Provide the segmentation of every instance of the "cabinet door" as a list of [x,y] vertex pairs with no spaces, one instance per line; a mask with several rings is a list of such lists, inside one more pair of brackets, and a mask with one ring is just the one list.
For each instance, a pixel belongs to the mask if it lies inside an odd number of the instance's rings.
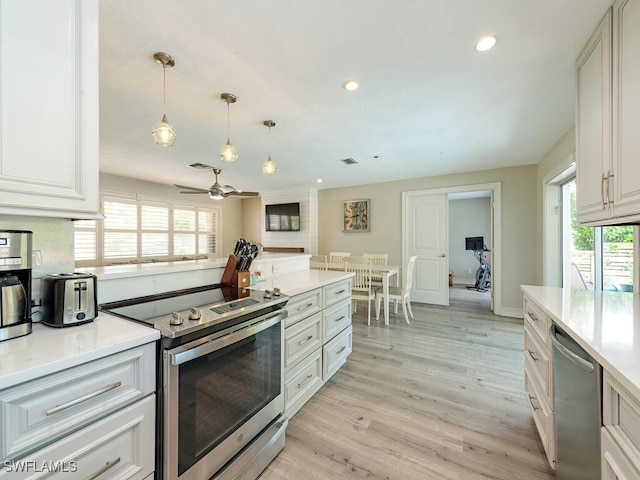
[[577,214],[579,222],[591,222],[605,219],[611,216],[610,203],[608,199],[608,176],[611,172],[611,64],[611,11],[609,10],[577,61],[576,151],[577,157]]
[[98,212],[98,0],[5,0],[0,3],[0,214],[14,214],[82,218]]
[[601,449],[602,453],[601,462],[602,474],[601,476],[602,480],[632,480],[640,478],[640,465],[636,465],[626,456],[612,437],[606,427],[602,427],[601,432]]
[[614,3],[613,16],[613,112],[613,163],[615,171],[613,194],[613,217],[640,215],[640,136],[637,131],[640,124],[640,56],[640,0],[619,0]]

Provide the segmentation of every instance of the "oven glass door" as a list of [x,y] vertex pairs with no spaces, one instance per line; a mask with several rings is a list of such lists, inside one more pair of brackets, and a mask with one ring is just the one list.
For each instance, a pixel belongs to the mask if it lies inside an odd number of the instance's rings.
[[[184,353],[188,360],[173,367],[174,381],[173,404],[165,405],[175,422],[171,422],[177,429],[177,472],[179,477],[213,451],[243,425],[278,397],[282,398],[283,379],[282,358],[283,327],[281,321],[272,321],[261,327],[252,327],[245,331],[221,338]],[[224,464],[228,459],[216,460],[216,465]],[[271,421],[274,417],[266,419],[264,427]],[[222,451],[220,456],[229,454]],[[269,323],[273,324],[264,328]]]

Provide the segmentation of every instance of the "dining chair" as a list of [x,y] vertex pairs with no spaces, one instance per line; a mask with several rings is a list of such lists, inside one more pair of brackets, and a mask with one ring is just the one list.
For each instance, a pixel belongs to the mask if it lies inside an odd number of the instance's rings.
[[350,257],[352,253],[348,252],[330,252],[329,261],[329,263],[343,263],[345,257]]
[[[388,259],[389,254],[377,253],[363,253],[363,257],[371,258],[372,265],[387,265]],[[382,286],[382,277],[378,275],[373,274],[372,279],[372,283],[377,284],[375,285]]]
[[357,300],[367,300],[368,315],[367,324],[370,325],[371,311],[371,302],[376,297],[371,286],[371,259],[363,257],[353,257],[349,256],[344,258],[345,272],[350,272],[355,273],[352,282],[352,297],[354,314],[357,312]]
[[[394,301],[395,305],[394,313],[397,313],[397,302],[402,302],[402,307],[403,315],[407,324],[410,324],[409,318],[407,310],[412,319],[414,316],[411,308],[410,299],[410,294],[413,282],[414,272],[414,267],[417,256],[412,256],[409,260],[405,269],[405,276],[402,288],[398,287],[389,286],[389,292],[388,297],[389,301]],[[380,305],[383,300],[383,289],[379,286],[375,291],[376,319],[379,319],[380,311]],[[387,303],[384,308],[390,308]]]
[[324,255],[311,255],[309,262],[309,266],[310,270],[327,270],[328,268],[327,261],[327,257]]

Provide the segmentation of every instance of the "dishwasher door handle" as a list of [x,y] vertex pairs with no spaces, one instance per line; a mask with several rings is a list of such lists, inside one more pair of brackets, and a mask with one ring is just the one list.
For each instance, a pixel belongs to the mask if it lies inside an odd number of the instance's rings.
[[595,372],[595,366],[591,363],[585,360],[576,354],[566,347],[557,339],[556,334],[556,330],[554,326],[552,326],[549,331],[550,336],[553,346],[568,359],[582,369],[589,373]]

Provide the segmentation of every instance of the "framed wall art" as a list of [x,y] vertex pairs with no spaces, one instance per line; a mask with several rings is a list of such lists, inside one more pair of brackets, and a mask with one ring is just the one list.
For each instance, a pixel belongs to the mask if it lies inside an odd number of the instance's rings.
[[366,232],[370,231],[370,199],[364,199],[362,200],[349,200],[343,202],[343,232]]

